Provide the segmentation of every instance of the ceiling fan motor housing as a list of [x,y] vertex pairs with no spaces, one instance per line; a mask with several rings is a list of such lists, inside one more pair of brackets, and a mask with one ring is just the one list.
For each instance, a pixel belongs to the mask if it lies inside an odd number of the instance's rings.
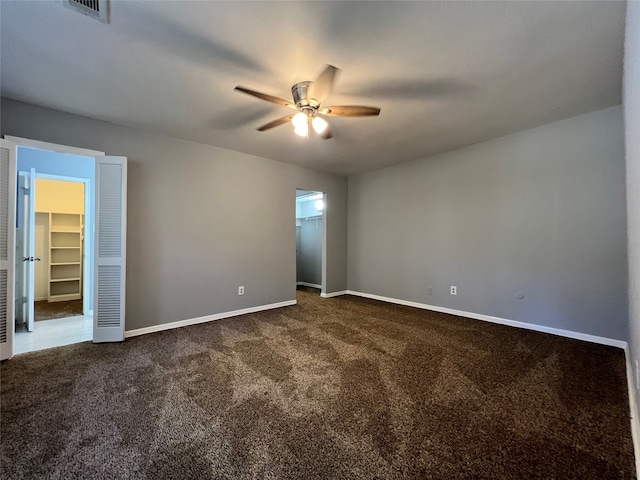
[[315,113],[319,106],[319,102],[312,98],[308,98],[308,92],[309,88],[312,83],[311,81],[305,81],[294,84],[291,89],[293,98],[296,105],[300,110],[308,114],[311,113]]

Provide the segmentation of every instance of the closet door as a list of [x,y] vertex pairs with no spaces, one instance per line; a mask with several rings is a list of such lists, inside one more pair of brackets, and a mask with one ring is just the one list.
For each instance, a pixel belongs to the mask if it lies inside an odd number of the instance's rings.
[[96,202],[95,235],[94,314],[93,343],[124,341],[125,315],[125,301],[126,217],[127,161],[126,157],[98,156],[96,160]]
[[13,343],[15,328],[14,310],[15,306],[15,223],[16,201],[16,154],[17,148],[15,143],[0,138],[0,360],[11,358],[13,354]]
[[30,172],[18,172],[16,199],[17,203],[16,208],[15,237],[16,244],[15,253],[16,258],[14,292],[16,298],[14,314],[16,324],[25,324],[29,333],[34,330],[35,271],[35,262],[40,260],[35,253],[35,169],[31,167]]

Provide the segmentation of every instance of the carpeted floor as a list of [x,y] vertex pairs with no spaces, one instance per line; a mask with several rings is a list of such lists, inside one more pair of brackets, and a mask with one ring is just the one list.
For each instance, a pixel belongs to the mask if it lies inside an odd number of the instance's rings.
[[323,299],[308,290],[298,291],[298,305],[129,339],[122,344],[81,344],[21,355],[1,365],[0,389],[1,479],[31,478],[226,479],[635,479],[623,350],[350,296]]
[[78,300],[56,302],[40,301],[34,302],[34,320],[37,321],[76,316],[83,315],[83,299]]

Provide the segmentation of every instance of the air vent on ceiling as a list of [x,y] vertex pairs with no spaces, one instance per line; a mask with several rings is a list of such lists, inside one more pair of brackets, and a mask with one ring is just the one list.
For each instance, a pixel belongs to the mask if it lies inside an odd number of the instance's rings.
[[66,6],[98,20],[107,23],[109,22],[109,0],[63,0],[63,2]]

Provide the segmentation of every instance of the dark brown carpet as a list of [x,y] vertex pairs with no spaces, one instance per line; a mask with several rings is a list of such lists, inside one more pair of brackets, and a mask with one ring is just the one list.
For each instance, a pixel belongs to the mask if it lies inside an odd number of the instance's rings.
[[34,320],[37,321],[76,316],[83,315],[83,299],[77,300],[57,302],[40,301],[34,302]]
[[1,478],[262,479],[634,479],[634,467],[623,350],[349,296],[328,299],[300,290],[295,306],[132,338],[121,344],[80,344],[17,356],[1,365]]

